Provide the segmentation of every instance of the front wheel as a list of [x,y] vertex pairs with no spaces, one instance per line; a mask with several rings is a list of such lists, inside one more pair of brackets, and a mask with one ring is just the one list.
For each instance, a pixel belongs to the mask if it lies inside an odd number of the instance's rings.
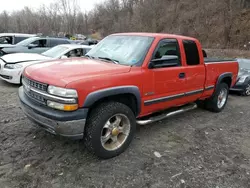
[[220,84],[217,88],[213,96],[205,102],[205,107],[209,110],[213,112],[221,112],[225,107],[228,99],[229,89],[228,85],[225,83],[220,83]]
[[85,134],[84,138],[87,149],[99,157],[106,159],[114,157],[122,153],[128,147],[132,140],[136,130],[136,123],[135,116],[131,109],[127,106],[121,103],[117,102],[109,102],[107,103],[103,103],[98,106],[91,112],[85,128]]

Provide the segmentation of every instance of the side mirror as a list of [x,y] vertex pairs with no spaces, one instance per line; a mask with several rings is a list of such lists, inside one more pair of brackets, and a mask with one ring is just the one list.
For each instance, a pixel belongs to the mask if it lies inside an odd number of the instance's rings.
[[61,56],[61,59],[65,59],[69,58],[65,55]]
[[30,49],[38,47],[38,45],[36,44],[29,44],[28,47],[28,49]]
[[153,59],[149,64],[148,68],[151,69],[158,68],[171,67],[175,67],[179,65],[179,57],[174,55],[165,55],[158,59]]

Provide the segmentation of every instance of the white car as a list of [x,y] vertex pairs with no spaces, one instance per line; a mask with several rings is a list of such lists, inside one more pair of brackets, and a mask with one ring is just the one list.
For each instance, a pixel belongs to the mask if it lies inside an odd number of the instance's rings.
[[55,59],[77,57],[81,57],[85,55],[89,50],[93,48],[93,46],[84,45],[70,44],[65,44],[63,45],[59,45],[52,48],[48,50],[41,54],[29,53],[19,53],[9,54],[5,55],[0,58],[0,79],[4,80],[10,83],[17,84],[21,84],[21,76],[24,69],[28,66],[33,64]]

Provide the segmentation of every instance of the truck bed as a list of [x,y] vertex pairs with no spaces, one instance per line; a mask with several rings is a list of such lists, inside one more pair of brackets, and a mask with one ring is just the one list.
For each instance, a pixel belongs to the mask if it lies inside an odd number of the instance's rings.
[[[209,88],[211,86],[216,86],[216,81],[218,80],[218,76],[219,76],[225,73],[231,73],[232,75],[232,84],[230,85],[234,85],[235,84],[238,73],[238,65],[237,60],[232,59],[228,59],[210,58],[206,58],[204,59],[206,70],[206,75],[207,75],[205,84],[205,88]],[[211,95],[212,92],[213,94],[213,90],[209,90],[211,91],[207,91],[206,94]]]
[[210,63],[225,62],[235,62],[236,60],[237,59],[232,59],[226,58],[228,59],[224,58],[226,59],[218,58],[204,58],[204,62],[206,63]]

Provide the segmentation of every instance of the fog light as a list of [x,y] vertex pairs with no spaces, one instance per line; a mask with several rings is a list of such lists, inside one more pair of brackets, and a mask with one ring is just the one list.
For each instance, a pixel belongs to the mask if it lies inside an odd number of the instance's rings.
[[47,106],[51,107],[52,108],[64,111],[73,111],[78,109],[78,104],[63,104],[52,101],[47,101]]

